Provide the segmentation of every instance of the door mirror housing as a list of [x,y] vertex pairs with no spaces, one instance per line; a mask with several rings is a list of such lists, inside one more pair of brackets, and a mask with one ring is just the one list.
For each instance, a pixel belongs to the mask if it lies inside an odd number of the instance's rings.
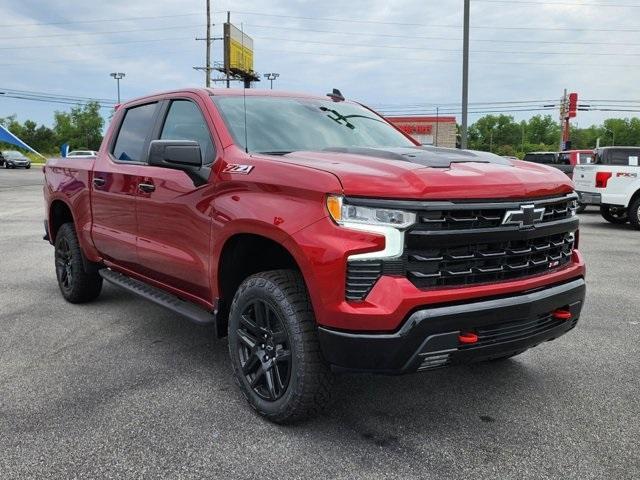
[[210,168],[203,167],[202,157],[200,145],[197,141],[185,140],[152,140],[149,147],[148,163],[152,166],[175,169],[184,171],[193,180],[195,185],[199,186],[207,182],[210,172]]

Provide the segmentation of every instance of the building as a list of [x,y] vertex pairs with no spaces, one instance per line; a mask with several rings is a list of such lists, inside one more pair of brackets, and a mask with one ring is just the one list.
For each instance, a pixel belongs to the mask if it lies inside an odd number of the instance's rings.
[[386,118],[387,120],[422,144],[442,147],[455,148],[457,135],[456,120],[454,116],[391,116]]

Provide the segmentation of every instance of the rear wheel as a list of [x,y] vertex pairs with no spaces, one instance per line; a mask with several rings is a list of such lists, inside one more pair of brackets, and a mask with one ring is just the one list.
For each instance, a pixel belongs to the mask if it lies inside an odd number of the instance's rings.
[[57,233],[55,243],[55,261],[56,275],[61,293],[66,300],[72,303],[81,303],[88,302],[96,298],[100,294],[102,286],[102,279],[94,265],[87,262],[90,271],[85,270],[85,265],[73,223],[66,223],[61,226]]
[[640,229],[640,196],[631,203],[628,209],[628,214],[629,220],[632,226],[636,229]]
[[316,415],[329,400],[332,375],[320,352],[314,315],[303,279],[298,272],[289,270],[275,270],[250,276],[240,285],[231,305],[229,323],[229,348],[235,379],[248,402],[256,411],[268,419],[278,423],[289,423]]
[[607,205],[599,207],[601,214],[604,219],[611,223],[618,224],[624,224],[629,221],[629,217],[627,213],[627,209],[620,207],[613,207]]

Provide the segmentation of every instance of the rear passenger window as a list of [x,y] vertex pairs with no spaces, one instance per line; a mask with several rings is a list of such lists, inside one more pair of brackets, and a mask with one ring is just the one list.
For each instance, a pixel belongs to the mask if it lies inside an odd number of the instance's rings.
[[126,111],[124,119],[121,126],[112,152],[115,158],[120,161],[143,161],[145,158],[144,148],[148,137],[153,126],[153,118],[156,110],[157,102],[136,107],[130,108]]
[[213,163],[215,156],[214,149],[209,130],[200,110],[196,104],[187,100],[174,100],[171,104],[161,134],[160,139],[165,140],[190,140],[198,142],[201,149],[203,164],[209,164]]
[[609,158],[607,163],[614,165],[622,165],[626,166],[639,164],[637,159],[640,155],[640,150],[635,151],[633,150],[611,150],[609,153]]

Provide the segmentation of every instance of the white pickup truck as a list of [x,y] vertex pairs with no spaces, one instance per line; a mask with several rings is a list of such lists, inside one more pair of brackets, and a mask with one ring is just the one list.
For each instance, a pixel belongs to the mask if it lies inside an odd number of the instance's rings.
[[636,229],[640,229],[640,147],[603,147],[595,150],[595,162],[591,164],[576,165],[573,178],[580,203],[586,205],[599,205],[601,214],[608,222],[622,224],[630,222]]

